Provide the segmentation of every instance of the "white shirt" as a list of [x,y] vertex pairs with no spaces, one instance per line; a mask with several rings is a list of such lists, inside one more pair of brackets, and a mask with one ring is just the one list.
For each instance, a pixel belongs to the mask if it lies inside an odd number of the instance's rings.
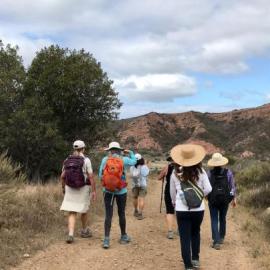
[[[175,205],[175,210],[178,211],[201,211],[205,210],[205,204],[203,200],[202,203],[200,207],[191,209],[189,210],[185,200],[183,190],[182,192],[180,181],[175,174],[175,171],[173,171],[170,181],[170,193],[172,200],[173,205]],[[201,188],[204,193],[205,197],[206,196],[212,191],[212,188],[208,177],[207,174],[203,168],[203,172],[199,175],[199,179],[197,183],[197,185]]]
[[134,166],[130,167],[130,171],[132,182],[132,187],[144,187],[144,189],[147,185],[147,177],[149,173],[149,168],[146,166],[148,165],[138,165],[137,168]]
[[94,173],[93,172],[92,165],[90,160],[87,156],[86,158],[83,153],[80,153],[80,156],[84,157],[84,163],[82,168],[85,179],[89,178],[88,177],[87,173],[90,174]]

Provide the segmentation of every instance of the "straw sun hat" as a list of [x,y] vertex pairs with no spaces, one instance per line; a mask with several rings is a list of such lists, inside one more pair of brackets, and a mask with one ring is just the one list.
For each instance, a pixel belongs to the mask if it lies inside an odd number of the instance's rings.
[[227,164],[228,164],[229,160],[225,157],[221,155],[223,154],[217,153],[215,153],[211,156],[213,157],[208,161],[207,165],[210,167],[216,167],[223,166]]
[[181,144],[183,145],[178,145],[172,148],[170,154],[174,162],[180,165],[185,167],[189,167],[197,164],[201,162],[204,158],[206,154],[205,150],[202,146],[193,144]]

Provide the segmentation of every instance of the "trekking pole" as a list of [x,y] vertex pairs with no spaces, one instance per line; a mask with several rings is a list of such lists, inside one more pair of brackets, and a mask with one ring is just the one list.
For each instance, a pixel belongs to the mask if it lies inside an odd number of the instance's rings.
[[162,206],[163,198],[164,184],[164,178],[162,179],[162,183],[161,196],[160,209],[160,214],[162,211]]

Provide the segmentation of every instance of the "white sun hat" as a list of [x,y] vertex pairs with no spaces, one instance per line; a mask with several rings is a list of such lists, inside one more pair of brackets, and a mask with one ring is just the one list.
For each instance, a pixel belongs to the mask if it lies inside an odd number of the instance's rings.
[[86,147],[85,143],[83,143],[85,142],[81,140],[78,140],[74,141],[73,145],[73,149],[81,149]]
[[178,145],[172,148],[170,154],[174,162],[184,167],[188,167],[193,166],[201,162],[204,158],[206,154],[205,150],[202,146],[193,144],[181,144],[183,145]]
[[104,150],[108,151],[112,149],[116,149],[123,150],[123,148],[119,146],[121,145],[117,142],[112,142],[108,145],[110,146]]
[[142,155],[138,153],[136,153],[135,156],[136,160],[138,160],[142,159]]
[[228,164],[229,160],[220,153],[215,153],[211,156],[213,157],[208,161],[207,165],[210,167],[216,167],[223,166],[227,164]]

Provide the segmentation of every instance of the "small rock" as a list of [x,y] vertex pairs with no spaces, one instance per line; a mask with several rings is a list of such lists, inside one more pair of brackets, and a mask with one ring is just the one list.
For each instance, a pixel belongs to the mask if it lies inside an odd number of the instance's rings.
[[23,255],[23,258],[29,258],[30,256],[30,254],[26,253]]

